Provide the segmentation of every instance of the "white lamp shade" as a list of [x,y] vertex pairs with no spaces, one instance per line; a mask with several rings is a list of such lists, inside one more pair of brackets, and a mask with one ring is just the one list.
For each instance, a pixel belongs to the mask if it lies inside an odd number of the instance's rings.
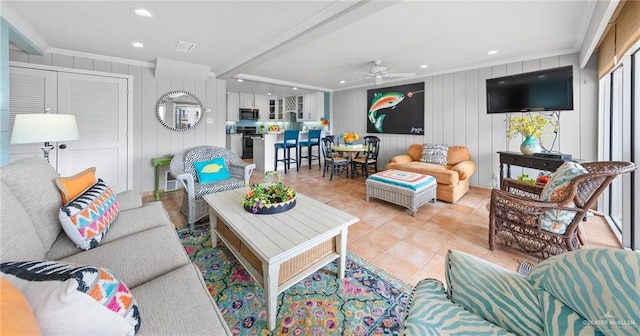
[[11,140],[12,144],[64,141],[71,140],[79,140],[79,133],[75,116],[62,114],[42,114],[20,114],[16,115]]

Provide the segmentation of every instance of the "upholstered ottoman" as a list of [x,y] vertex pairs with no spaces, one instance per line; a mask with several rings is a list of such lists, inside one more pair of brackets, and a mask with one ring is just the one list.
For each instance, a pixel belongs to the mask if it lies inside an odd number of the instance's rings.
[[392,203],[406,207],[412,211],[414,217],[419,207],[428,202],[435,202],[436,196],[436,180],[433,176],[417,173],[399,170],[390,169],[369,176],[366,181],[366,200],[369,201],[369,197],[374,197]]

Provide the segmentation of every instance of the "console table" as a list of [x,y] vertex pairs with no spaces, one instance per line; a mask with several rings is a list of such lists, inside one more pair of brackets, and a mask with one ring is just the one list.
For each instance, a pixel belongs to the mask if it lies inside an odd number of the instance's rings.
[[[566,160],[558,158],[549,158],[530,155],[525,155],[519,152],[499,151],[500,169],[500,187],[504,176],[504,165],[507,164],[507,177],[511,179],[511,165],[517,166],[548,171],[555,172]],[[574,161],[575,159],[569,160]]]

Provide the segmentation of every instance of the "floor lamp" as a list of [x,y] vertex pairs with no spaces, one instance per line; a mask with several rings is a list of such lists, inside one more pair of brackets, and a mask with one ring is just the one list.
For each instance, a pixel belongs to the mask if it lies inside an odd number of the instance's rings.
[[17,114],[15,120],[11,140],[11,144],[19,144],[44,142],[44,145],[40,148],[43,150],[45,159],[49,162],[49,153],[54,147],[50,142],[77,140],[79,139],[79,133],[75,116],[73,115],[41,113],[43,114]]

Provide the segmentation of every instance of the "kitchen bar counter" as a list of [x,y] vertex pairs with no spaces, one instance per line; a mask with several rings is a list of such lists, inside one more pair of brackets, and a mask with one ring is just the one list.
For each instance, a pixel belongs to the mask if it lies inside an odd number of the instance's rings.
[[[283,142],[284,138],[284,131],[279,132],[267,133],[262,134],[262,137],[256,137],[253,139],[254,143],[254,162],[256,165],[256,169],[263,171],[274,171],[275,147],[275,143]],[[308,137],[308,131],[300,131],[299,141],[307,141]],[[296,149],[291,149],[292,158],[296,156]],[[300,149],[304,155],[307,150],[306,146]],[[278,165],[278,170],[284,170],[284,165]],[[303,159],[302,164],[308,165],[308,161]],[[323,137],[329,132],[323,131],[321,136]],[[282,157],[282,152],[280,154]]]

